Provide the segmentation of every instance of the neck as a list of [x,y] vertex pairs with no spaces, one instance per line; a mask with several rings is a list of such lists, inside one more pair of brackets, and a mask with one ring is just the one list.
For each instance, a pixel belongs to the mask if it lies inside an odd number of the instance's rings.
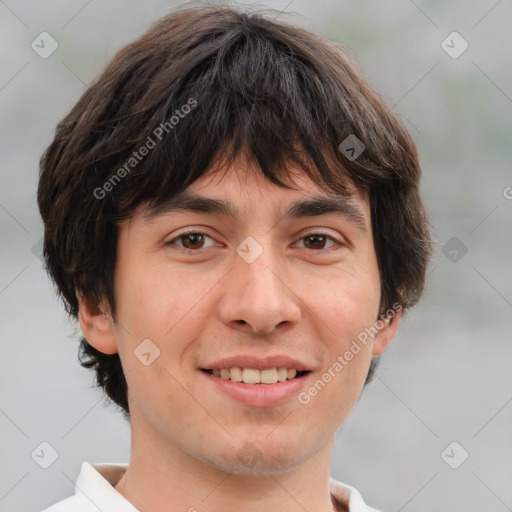
[[136,435],[142,431],[136,427],[132,416],[132,450],[130,464],[120,481],[115,485],[115,489],[142,512],[198,511],[207,512],[239,512],[242,503],[244,512],[267,512],[274,509],[283,512],[302,512],[307,509],[319,512],[330,512],[334,510],[329,488],[330,467],[334,438],[305,462],[288,470],[268,468],[258,473],[239,474],[226,472],[214,463],[199,460],[165,439],[154,435]]

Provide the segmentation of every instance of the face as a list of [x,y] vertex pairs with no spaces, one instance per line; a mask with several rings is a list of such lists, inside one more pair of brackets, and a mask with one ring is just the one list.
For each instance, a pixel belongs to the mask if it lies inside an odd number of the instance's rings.
[[[143,432],[156,446],[163,446],[226,472],[237,473],[283,473],[303,464],[318,453],[332,447],[333,435],[345,420],[362,391],[372,354],[380,354],[394,335],[399,320],[381,322],[379,334],[362,344],[360,334],[375,324],[379,314],[380,280],[371,227],[369,205],[354,188],[350,201],[327,193],[304,176],[293,179],[296,190],[281,189],[239,163],[224,174],[207,174],[186,189],[187,197],[149,219],[144,208],[120,225],[115,280],[116,320],[101,332],[83,332],[99,350],[109,353],[118,351],[128,383],[132,428]],[[84,320],[82,330],[89,329]]]

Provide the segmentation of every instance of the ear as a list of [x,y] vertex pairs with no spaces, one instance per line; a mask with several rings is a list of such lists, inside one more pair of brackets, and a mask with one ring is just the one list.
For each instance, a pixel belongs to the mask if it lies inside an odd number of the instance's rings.
[[393,310],[394,314],[377,321],[378,325],[385,324],[379,330],[374,339],[372,354],[374,356],[381,356],[391,342],[398,330],[402,316],[402,310],[397,311]]
[[113,354],[118,352],[117,343],[114,334],[114,324],[108,308],[105,301],[99,305],[84,297],[81,293],[77,292],[77,296],[79,304],[79,311],[78,316],[81,329],[88,343],[101,352],[107,354]]

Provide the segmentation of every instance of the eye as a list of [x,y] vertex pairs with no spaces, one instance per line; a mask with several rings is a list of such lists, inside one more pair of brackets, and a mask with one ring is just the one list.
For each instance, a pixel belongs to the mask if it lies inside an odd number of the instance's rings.
[[[166,242],[166,246],[175,246],[185,251],[198,251],[212,246],[214,241],[212,237],[200,231],[189,230],[178,235]],[[303,243],[302,248],[316,251],[331,249],[332,247],[345,245],[326,233],[322,232],[314,232],[305,235],[299,239],[299,243]]]
[[206,248],[205,243],[207,239],[214,241],[211,237],[203,233],[195,231],[187,231],[166,242],[166,245],[176,245],[186,250],[197,250]]
[[[328,249],[336,245],[340,246],[344,244],[340,243],[331,236],[325,233],[321,232],[317,232],[315,233],[311,233],[301,237],[300,241],[304,241],[304,248],[308,249],[317,250]],[[326,246],[330,241],[331,245],[327,247]]]

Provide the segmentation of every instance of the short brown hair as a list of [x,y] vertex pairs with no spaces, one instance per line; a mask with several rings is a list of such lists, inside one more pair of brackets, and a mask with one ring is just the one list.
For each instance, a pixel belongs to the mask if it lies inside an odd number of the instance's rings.
[[[420,170],[416,148],[404,125],[361,76],[350,53],[341,46],[293,25],[277,22],[260,13],[243,12],[231,7],[204,6],[179,10],[159,20],[141,37],[119,51],[96,81],[87,89],[70,113],[58,124],[54,139],[41,158],[38,204],[45,225],[44,252],[46,266],[71,317],[78,318],[77,291],[97,303],[106,299],[115,318],[113,277],[116,260],[117,223],[130,217],[141,204],[156,208],[202,176],[217,158],[231,164],[240,153],[260,168],[264,176],[278,186],[288,187],[288,163],[296,164],[314,182],[331,191],[344,192],[349,181],[369,199],[375,248],[381,277],[381,314],[397,303],[405,310],[415,304],[421,296],[432,245],[427,217],[419,193]],[[127,387],[118,354],[102,354],[82,338],[80,358],[82,366],[95,369],[98,384],[129,417]],[[350,135],[363,143],[365,149],[356,159],[338,148]]]

